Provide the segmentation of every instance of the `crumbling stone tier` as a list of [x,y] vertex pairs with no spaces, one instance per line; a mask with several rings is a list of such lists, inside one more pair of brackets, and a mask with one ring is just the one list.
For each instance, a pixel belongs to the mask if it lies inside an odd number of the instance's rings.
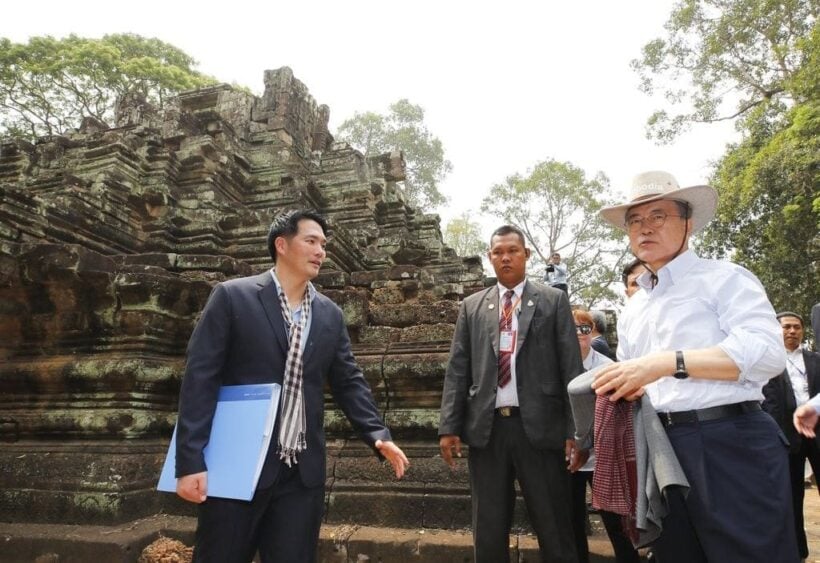
[[76,131],[31,142],[4,138],[0,150],[0,520],[11,523],[115,525],[160,513],[193,515],[192,507],[154,489],[173,426],[187,340],[214,283],[264,270],[271,265],[264,241],[273,214],[284,208],[311,207],[327,215],[332,229],[327,262],[316,282],[343,309],[356,354],[385,418],[414,464],[406,479],[398,483],[356,438],[328,396],[326,415],[328,438],[327,524],[458,529],[470,526],[465,462],[452,474],[438,458],[436,430],[444,369],[460,299],[485,285],[479,258],[458,256],[442,242],[439,217],[414,210],[403,199],[404,160],[399,152],[367,158],[346,144],[335,142],[328,130],[329,108],[318,104],[289,68],[265,72],[261,98],[225,84],[183,93],[157,109],[134,95],[121,100],[111,125],[87,118]]

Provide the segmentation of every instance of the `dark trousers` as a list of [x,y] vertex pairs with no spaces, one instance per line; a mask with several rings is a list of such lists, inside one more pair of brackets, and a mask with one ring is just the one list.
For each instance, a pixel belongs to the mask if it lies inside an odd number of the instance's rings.
[[587,536],[587,529],[588,517],[586,497],[587,484],[591,485],[593,473],[592,471],[578,471],[571,474],[572,491],[571,500],[572,525],[576,551],[579,563],[589,563],[589,550]]
[[[572,475],[572,507],[573,529],[579,563],[587,563],[589,559],[589,550],[586,532],[587,516],[586,487],[592,483],[593,471],[578,471]],[[613,548],[617,563],[640,563],[640,555],[624,532],[621,515],[601,510],[599,514]]]
[[257,550],[263,563],[281,562],[306,563],[315,561],[319,534],[324,506],[324,486],[307,488],[302,484],[297,467],[289,468],[283,465],[274,485],[257,491],[251,501],[244,501],[211,497],[199,506],[198,521],[193,561],[197,563],[246,563],[252,560]]
[[798,452],[789,454],[789,466],[794,518],[798,549],[801,558],[808,558],[808,547],[803,514],[803,509],[805,492],[804,479],[804,471],[805,461],[808,460],[816,477],[820,480],[820,451],[816,439],[799,436],[800,448]]
[[686,498],[677,490],[668,495],[669,513],[663,520],[663,529],[660,537],[652,546],[658,563],[738,562],[751,563],[792,563],[798,561],[789,486],[786,440],[772,418],[764,412],[757,411],[713,421],[673,425],[667,428],[667,434],[690,484],[690,489]]
[[562,290],[564,293],[568,294],[568,285],[566,284],[553,284],[552,287],[556,289]]
[[517,479],[522,492],[530,521],[538,540],[541,560],[545,562],[568,563],[576,561],[570,512],[570,477],[567,471],[563,450],[543,450],[534,448],[526,438],[520,417],[503,418],[495,416],[490,441],[485,448],[470,447],[468,460],[472,500],[472,520],[474,544],[474,559],[476,563],[501,563],[509,561],[509,536],[516,496],[514,484]]

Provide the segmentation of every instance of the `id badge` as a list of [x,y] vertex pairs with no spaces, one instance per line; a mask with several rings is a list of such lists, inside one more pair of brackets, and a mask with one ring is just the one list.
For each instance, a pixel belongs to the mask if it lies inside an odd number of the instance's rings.
[[515,331],[507,330],[502,330],[500,333],[500,343],[499,347],[501,352],[507,352],[511,353],[514,351],[515,343]]

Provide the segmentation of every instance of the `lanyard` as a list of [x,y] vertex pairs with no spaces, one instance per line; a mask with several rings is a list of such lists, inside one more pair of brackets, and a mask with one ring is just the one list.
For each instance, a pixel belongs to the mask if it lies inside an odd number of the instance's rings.
[[511,320],[513,312],[520,303],[522,298],[522,296],[517,297],[510,308],[509,313],[505,313],[503,304],[501,308],[501,314],[505,324],[505,326],[511,326]]
[[800,374],[800,376],[804,378],[806,377],[806,373],[802,370],[793,362],[791,358],[787,358],[788,361],[795,370],[796,372]]

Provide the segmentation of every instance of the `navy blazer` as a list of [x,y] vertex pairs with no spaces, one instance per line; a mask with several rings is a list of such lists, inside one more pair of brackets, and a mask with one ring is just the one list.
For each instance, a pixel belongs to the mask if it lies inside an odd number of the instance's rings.
[[[276,287],[270,271],[258,275],[231,280],[215,286],[189,341],[185,373],[181,388],[177,434],[176,477],[206,471],[203,450],[208,441],[219,389],[223,385],[282,383],[288,345],[286,331]],[[352,354],[350,341],[341,309],[326,297],[317,292],[312,303],[310,328],[303,356],[303,387],[306,417],[306,450],[299,454],[297,466],[303,483],[308,487],[318,486],[325,481],[326,452],[324,430],[324,381],[328,381],[333,397],[364,440],[372,447],[377,439],[391,440],[390,433],[383,423],[369,387]],[[258,487],[266,487],[273,483],[282,463],[277,453],[278,419]]]
[[[790,442],[790,453],[797,453],[800,447],[801,436],[794,427],[793,420],[793,414],[797,407],[793,389],[787,370],[784,370],[781,374],[769,380],[763,389],[765,399],[762,405],[764,410],[774,418]],[[807,376],[810,397],[817,395],[820,391],[820,354],[803,349],[802,353]],[[820,438],[815,438],[818,442],[820,445]]]

